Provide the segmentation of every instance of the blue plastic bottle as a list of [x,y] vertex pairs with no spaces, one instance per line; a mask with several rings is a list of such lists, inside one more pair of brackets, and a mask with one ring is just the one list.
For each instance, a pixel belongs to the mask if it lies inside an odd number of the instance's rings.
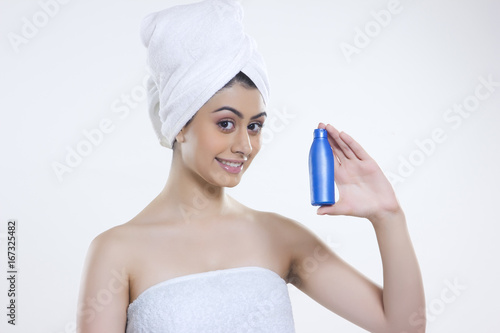
[[328,134],[325,129],[314,129],[314,139],[310,150],[309,157],[310,193],[311,191],[311,204],[315,206],[324,205],[333,205],[335,202],[334,177],[334,158],[332,149],[327,138]]

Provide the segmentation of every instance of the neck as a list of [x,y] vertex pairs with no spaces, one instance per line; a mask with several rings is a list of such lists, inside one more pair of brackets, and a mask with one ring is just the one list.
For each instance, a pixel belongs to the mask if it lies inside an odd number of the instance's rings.
[[167,182],[161,193],[157,198],[161,206],[170,212],[178,219],[188,222],[201,221],[205,221],[213,217],[226,215],[231,205],[231,199],[225,192],[225,187],[212,185],[195,173],[185,167],[180,156],[176,156],[174,151],[171,168]]

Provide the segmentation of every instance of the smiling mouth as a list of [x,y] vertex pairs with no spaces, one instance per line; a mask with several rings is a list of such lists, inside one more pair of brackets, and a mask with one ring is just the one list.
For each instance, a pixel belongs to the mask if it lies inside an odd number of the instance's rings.
[[217,158],[215,159],[223,164],[233,167],[238,167],[242,165],[244,163],[242,162],[235,162],[227,160],[224,160],[222,159]]
[[226,160],[218,158],[215,158],[218,162],[221,167],[227,171],[231,173],[237,173],[241,172],[243,165],[244,161]]

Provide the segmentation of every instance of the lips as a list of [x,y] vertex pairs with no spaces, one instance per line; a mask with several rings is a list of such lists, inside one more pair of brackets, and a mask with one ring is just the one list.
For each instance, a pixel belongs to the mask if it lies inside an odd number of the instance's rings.
[[244,161],[238,160],[229,160],[225,159],[215,158],[221,167],[230,173],[236,174],[242,171]]

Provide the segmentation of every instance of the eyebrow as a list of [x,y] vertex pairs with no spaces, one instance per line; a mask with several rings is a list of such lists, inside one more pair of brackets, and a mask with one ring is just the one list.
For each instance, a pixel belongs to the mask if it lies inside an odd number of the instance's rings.
[[[224,110],[227,110],[232,112],[240,118],[242,119],[244,118],[243,114],[239,111],[231,107],[227,106],[223,106],[223,107],[217,109],[212,112],[213,113]],[[252,120],[258,118],[262,116],[266,116],[267,118],[267,114],[266,112],[262,112],[258,114],[251,117],[250,119]]]

